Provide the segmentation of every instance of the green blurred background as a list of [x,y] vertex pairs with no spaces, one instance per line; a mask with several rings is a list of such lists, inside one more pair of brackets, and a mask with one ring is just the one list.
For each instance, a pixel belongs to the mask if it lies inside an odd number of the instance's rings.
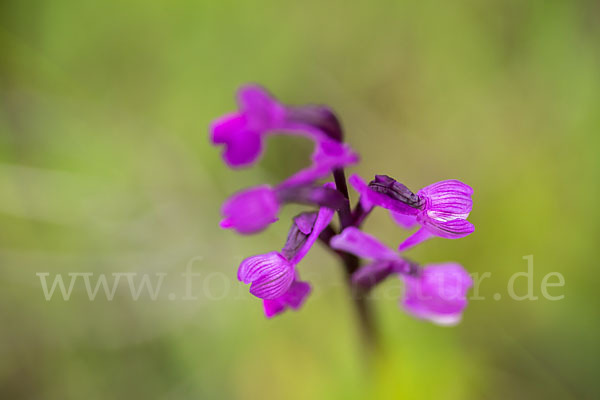
[[[596,1],[324,1],[283,2],[279,1],[54,1],[2,1],[0,14],[0,397],[8,399],[322,399],[565,399],[598,398],[599,334],[597,247],[599,238],[600,6]],[[234,108],[234,90],[245,82],[259,82],[285,102],[299,104],[313,102],[331,105],[343,121],[350,144],[362,154],[362,164],[350,170],[366,177],[384,172],[416,189],[441,179],[458,178],[474,187],[473,235],[458,241],[433,239],[408,253],[420,262],[458,261],[474,274],[492,273],[479,288],[484,300],[471,302],[459,327],[442,328],[408,317],[396,306],[401,284],[391,279],[373,294],[385,355],[369,366],[361,356],[355,322],[340,268],[328,253],[317,247],[300,265],[301,274],[314,284],[314,293],[301,311],[266,321],[260,305],[234,277],[241,258],[280,248],[297,207],[286,207],[280,221],[258,236],[242,237],[218,228],[220,202],[237,189],[264,182],[276,183],[307,163],[312,145],[299,138],[273,138],[262,161],[251,170],[229,171],[206,138],[209,121]],[[120,285],[112,302],[102,295],[90,302],[80,281],[68,302],[57,296],[46,302],[37,272],[61,273],[167,273],[157,301],[145,296],[134,302],[127,285]],[[527,270],[526,255],[534,255],[534,301],[514,301],[507,296],[507,282],[513,273]],[[365,227],[394,247],[407,235],[379,209]],[[540,283],[548,272],[561,272],[566,286],[549,290],[566,298],[552,302],[541,297]],[[187,290],[181,275],[189,263],[200,277],[194,279],[194,301],[182,300]],[[519,295],[527,290],[524,278],[516,285]]]

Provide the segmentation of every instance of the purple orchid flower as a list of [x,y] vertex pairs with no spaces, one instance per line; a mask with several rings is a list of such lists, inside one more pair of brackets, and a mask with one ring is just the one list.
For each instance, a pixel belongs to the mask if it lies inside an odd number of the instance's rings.
[[467,304],[466,293],[472,285],[472,279],[462,266],[455,263],[431,264],[420,268],[415,264],[403,258],[396,252],[386,246],[374,237],[365,233],[354,227],[348,227],[340,234],[331,238],[330,246],[373,261],[356,271],[352,277],[353,283],[361,288],[369,289],[393,274],[400,275],[405,284],[405,291],[401,303],[405,311],[414,316],[441,325],[453,325],[458,323],[461,319],[463,311]]
[[225,229],[232,228],[243,234],[247,234],[257,232],[265,228],[270,224],[278,220],[278,215],[280,208],[280,203],[276,191],[268,185],[261,185],[236,193],[223,204],[222,214],[226,217],[221,221],[220,226]]
[[286,243],[281,252],[273,252],[246,258],[240,265],[238,272],[238,279],[247,284],[251,284],[250,293],[262,299],[265,315],[269,318],[282,312],[287,308],[298,309],[310,292],[310,284],[300,281],[296,270],[296,266],[308,252],[323,230],[329,225],[334,213],[331,208],[321,207],[317,213],[304,213],[295,218]]
[[350,184],[361,194],[361,205],[368,213],[375,205],[389,210],[394,220],[403,227],[410,228],[417,224],[421,225],[420,229],[400,244],[399,250],[404,251],[434,236],[452,239],[461,238],[468,235],[474,231],[474,226],[466,220],[472,208],[472,197],[473,189],[469,186],[457,180],[447,180],[435,183],[420,190],[415,194],[402,184],[387,176],[377,175],[368,185],[357,175],[352,175],[349,179]]
[[429,320],[439,325],[451,326],[459,323],[462,318],[462,313],[467,305],[466,293],[473,285],[472,279],[462,266],[456,263],[442,263],[438,264],[428,264],[423,267],[419,277],[407,275],[402,275],[405,285],[405,292],[402,302],[404,309],[415,317]]
[[329,185],[317,186],[306,184],[291,187],[280,185],[274,188],[268,185],[261,185],[241,191],[231,196],[223,205],[222,212],[225,218],[221,221],[220,226],[225,229],[233,229],[242,234],[252,234],[263,230],[278,219],[278,214],[282,205],[288,203],[294,203],[323,206],[336,210],[346,202],[342,194]]
[[255,85],[248,85],[239,89],[237,97],[239,111],[225,115],[212,123],[210,128],[212,144],[224,146],[223,158],[228,165],[233,168],[239,168],[251,165],[259,158],[262,153],[264,136],[277,133],[292,134],[305,136],[318,142],[322,140],[330,140],[341,141],[342,130],[336,117],[327,107],[311,105],[300,107],[285,106],[281,104],[260,87]]

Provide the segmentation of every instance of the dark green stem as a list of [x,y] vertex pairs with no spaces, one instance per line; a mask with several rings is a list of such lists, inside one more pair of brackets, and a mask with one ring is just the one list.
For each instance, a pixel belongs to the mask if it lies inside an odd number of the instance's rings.
[[[358,257],[349,253],[341,251],[336,251],[343,262],[350,294],[355,306],[361,332],[362,339],[368,354],[373,352],[377,347],[377,336],[371,307],[366,296],[367,292],[352,284],[352,274],[359,268],[360,264]],[[344,207],[338,209],[341,227],[340,232],[348,227],[353,225],[354,219],[350,207],[349,195],[344,170],[336,168],[333,172],[336,187],[345,198],[346,200]],[[335,233],[331,227],[322,232],[320,239],[329,246],[329,241]]]

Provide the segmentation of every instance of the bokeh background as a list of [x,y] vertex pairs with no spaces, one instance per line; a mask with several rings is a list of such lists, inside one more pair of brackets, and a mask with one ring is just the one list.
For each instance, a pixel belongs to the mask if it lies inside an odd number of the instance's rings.
[[[365,399],[568,399],[599,398],[598,293],[600,78],[600,7],[597,1],[332,1],[54,1],[1,1],[0,20],[0,397],[7,399]],[[479,287],[483,300],[471,302],[459,327],[441,328],[406,316],[397,306],[401,283],[389,280],[375,292],[373,300],[385,354],[370,365],[361,355],[355,320],[339,265],[325,250],[316,247],[299,267],[302,275],[314,284],[314,293],[301,311],[266,321],[259,304],[236,279],[236,267],[245,256],[281,248],[292,216],[302,207],[286,207],[280,221],[258,236],[242,237],[218,228],[220,203],[231,193],[249,185],[280,181],[307,163],[312,145],[301,138],[273,138],[262,161],[251,170],[229,171],[207,139],[207,126],[213,118],[234,109],[234,90],[245,82],[259,82],[287,103],[326,103],[342,118],[349,143],[362,154],[362,164],[349,170],[365,176],[387,173],[415,189],[442,179],[459,178],[474,187],[473,235],[459,241],[433,239],[408,253],[419,262],[458,261],[474,274],[492,273]],[[58,295],[46,302],[40,283],[39,272],[56,273],[134,273],[167,273],[156,301],[144,294],[135,302],[126,283],[119,286],[112,302],[101,294],[91,302],[80,280],[67,302]],[[533,289],[538,301],[514,301],[507,296],[507,282],[514,273],[527,270],[526,255],[534,256]],[[393,247],[407,235],[379,209],[365,227]],[[566,286],[549,290],[563,300],[551,301],[542,298],[539,285],[548,272],[561,272]],[[187,289],[181,275],[189,264],[199,276],[192,281],[195,300],[183,300]],[[526,279],[517,280],[516,291],[526,293]]]

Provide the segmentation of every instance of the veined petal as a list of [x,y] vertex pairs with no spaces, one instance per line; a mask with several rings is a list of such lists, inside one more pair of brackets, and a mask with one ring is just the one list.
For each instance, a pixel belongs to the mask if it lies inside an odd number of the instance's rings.
[[224,145],[223,158],[230,167],[235,168],[240,168],[250,165],[258,159],[262,152],[262,142],[260,132],[255,130],[249,129],[246,118],[243,114],[234,113],[223,116],[212,123],[210,128],[211,134],[211,140],[213,144]]
[[434,236],[428,229],[422,227],[410,236],[403,242],[399,246],[398,250],[401,252],[405,251]]
[[419,217],[419,222],[428,230],[433,234],[440,237],[451,239],[455,239],[464,237],[470,234],[474,231],[474,226],[468,221],[464,219],[445,220],[443,219],[435,219],[428,217]]
[[257,232],[265,228],[270,224],[276,221],[280,206],[275,192],[269,185],[261,185],[237,193],[230,197],[224,204],[222,208],[222,213],[225,217],[221,223],[221,227],[226,228],[232,228],[243,234],[248,234]]
[[397,253],[382,243],[374,237],[354,227],[348,227],[341,233],[333,237],[330,241],[330,246],[335,249],[346,251],[360,257],[376,260],[397,260],[399,257]]
[[449,214],[453,214],[460,218],[466,219],[472,208],[472,197],[473,189],[469,186],[457,180],[447,180],[435,183],[424,188],[419,191],[418,195],[426,199],[426,210],[431,212],[437,212]]
[[284,256],[277,252],[273,252],[265,254],[249,257],[242,261],[238,270],[238,280],[247,284],[251,283],[250,293],[262,299],[275,299],[283,295],[290,287],[295,277],[294,267]]
[[300,308],[310,293],[311,289],[310,285],[306,282],[295,280],[285,294],[275,299],[263,301],[264,312],[267,318],[270,318],[284,311],[288,308],[295,310]]
[[461,265],[454,263],[445,263],[425,266],[419,276],[402,276],[405,283],[405,291],[402,301],[403,308],[410,314],[419,318],[426,319],[441,325],[453,325],[459,322],[463,311],[467,304],[466,293],[472,285],[472,279]]

